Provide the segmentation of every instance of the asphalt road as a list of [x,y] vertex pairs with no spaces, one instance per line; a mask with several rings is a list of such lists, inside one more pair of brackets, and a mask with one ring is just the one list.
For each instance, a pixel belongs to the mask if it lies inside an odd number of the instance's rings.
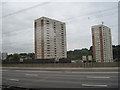
[[90,87],[95,88],[117,88],[118,86],[118,73],[117,69],[76,69],[73,70],[69,69],[70,70],[66,69],[25,69],[27,70],[19,69],[9,69],[5,68],[7,69],[3,69],[2,74],[2,84],[5,85],[20,87],[31,88],[89,88],[87,87],[92,88]]

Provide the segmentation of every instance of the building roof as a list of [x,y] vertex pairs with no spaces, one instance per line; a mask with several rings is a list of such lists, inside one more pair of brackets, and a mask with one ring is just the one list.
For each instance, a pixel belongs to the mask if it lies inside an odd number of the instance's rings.
[[41,19],[47,19],[52,20],[57,22],[66,23],[55,19],[53,19],[46,17],[42,16],[44,17],[41,17],[37,19],[35,19],[35,21]]
[[102,24],[98,24],[100,25],[95,25],[91,27],[98,27],[103,26],[109,28],[109,27]]

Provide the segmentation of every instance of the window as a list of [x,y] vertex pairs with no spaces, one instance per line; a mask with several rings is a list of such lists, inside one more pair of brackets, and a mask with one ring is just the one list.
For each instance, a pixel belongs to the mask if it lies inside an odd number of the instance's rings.
[[48,40],[51,38],[47,37],[47,41]]
[[54,29],[55,34],[56,32],[56,30]]
[[46,20],[46,22],[49,22],[49,20]]
[[50,49],[48,46],[47,49]]
[[46,20],[46,24],[49,24],[49,20]]
[[63,24],[61,24],[61,28],[63,28]]
[[64,39],[63,35],[62,37],[61,37],[63,41]]
[[50,54],[48,51],[47,54]]
[[51,55],[46,55],[49,57]]
[[62,39],[61,42],[64,43],[64,39]]
[[47,45],[47,47],[50,47],[50,45]]

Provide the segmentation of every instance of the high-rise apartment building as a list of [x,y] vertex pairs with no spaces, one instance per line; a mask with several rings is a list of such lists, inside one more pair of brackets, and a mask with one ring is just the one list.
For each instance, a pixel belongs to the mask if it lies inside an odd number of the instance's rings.
[[93,57],[96,61],[97,62],[113,62],[113,58],[112,47],[111,32],[111,29],[108,27],[102,24],[100,25],[98,25],[92,26],[92,35],[93,49]]
[[66,42],[66,26],[64,22],[62,22],[52,19],[46,17],[42,17],[38,19],[37,18],[34,22],[35,36],[35,59],[50,59],[55,58],[53,59],[59,60],[61,58],[67,58]]

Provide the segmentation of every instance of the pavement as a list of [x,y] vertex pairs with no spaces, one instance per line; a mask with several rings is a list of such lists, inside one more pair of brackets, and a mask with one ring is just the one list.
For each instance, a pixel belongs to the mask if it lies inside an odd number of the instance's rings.
[[48,70],[55,69],[61,69],[65,70],[64,69],[70,70],[74,70],[85,69],[83,70],[88,69],[118,69],[116,70],[120,69],[120,67],[3,67],[0,69],[50,69]]
[[48,68],[33,67],[35,68],[27,67],[22,67],[24,68],[18,67],[3,67],[2,72],[2,84],[4,85],[20,87],[29,88],[97,88],[117,88],[118,86],[118,67],[114,67],[96,68],[52,68],[46,67]]

